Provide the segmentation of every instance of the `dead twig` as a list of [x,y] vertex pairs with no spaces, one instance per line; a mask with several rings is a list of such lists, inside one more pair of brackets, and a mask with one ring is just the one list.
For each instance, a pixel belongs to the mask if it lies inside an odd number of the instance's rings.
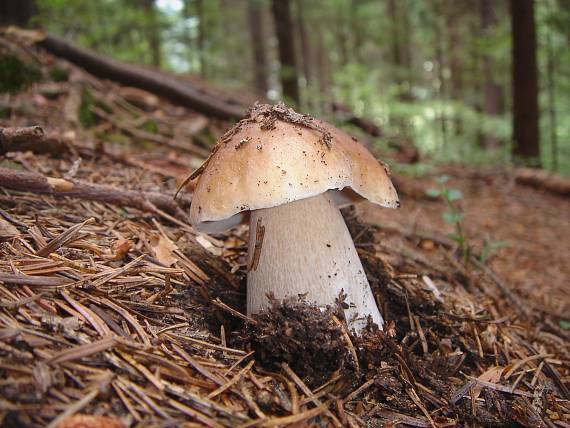
[[123,207],[131,207],[153,213],[153,205],[179,218],[185,218],[186,214],[181,210],[190,206],[191,200],[186,197],[177,199],[178,204],[170,196],[160,193],[118,189],[111,186],[88,183],[82,181],[47,177],[37,173],[23,172],[5,168],[0,168],[0,187],[19,191],[50,195],[58,197],[69,197],[84,200],[103,202]]

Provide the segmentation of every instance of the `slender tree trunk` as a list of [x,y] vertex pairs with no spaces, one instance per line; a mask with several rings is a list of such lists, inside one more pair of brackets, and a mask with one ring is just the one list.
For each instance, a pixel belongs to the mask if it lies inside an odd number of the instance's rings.
[[307,5],[300,0],[296,0],[296,17],[297,25],[300,41],[303,74],[308,87],[311,80],[311,65],[310,61],[311,57],[311,48],[309,38],[306,30],[305,19],[305,12]]
[[397,68],[396,79],[399,83],[400,79],[400,68],[402,65],[402,61],[400,47],[400,25],[398,17],[398,4],[396,0],[388,0],[388,11],[390,18],[391,23],[390,28],[392,40],[391,46],[393,63]]
[[338,54],[338,67],[345,67],[349,62],[350,56],[349,51],[350,47],[349,46],[349,29],[346,28],[347,26],[346,10],[344,9],[342,4],[334,5],[334,20],[329,28],[333,35],[336,42],[336,50]]
[[147,36],[151,58],[151,64],[156,67],[161,67],[161,40],[160,27],[155,4],[155,0],[144,0],[143,5],[144,9],[148,16],[148,27],[146,28]]
[[352,47],[353,51],[352,53],[354,58],[357,62],[361,62],[362,59],[361,46],[363,43],[362,24],[359,18],[358,13],[359,8],[362,3],[362,0],[351,0],[350,9],[350,22],[352,37]]
[[[482,72],[484,81],[483,86],[484,99],[483,104],[483,113],[492,116],[498,116],[504,113],[504,104],[502,88],[495,81],[493,75],[493,67],[492,58],[488,55],[482,54]],[[492,0],[480,0],[479,4],[480,8],[480,15],[481,29],[484,36],[497,25],[497,19],[493,8],[493,4]],[[494,135],[490,134],[483,137],[483,147],[490,148],[496,148],[500,146],[502,142]]]
[[318,74],[317,72],[320,98],[320,108],[322,113],[327,113],[331,109],[330,100],[330,63],[328,55],[328,51],[326,47],[323,35],[323,31],[322,24],[316,24],[315,32],[316,36],[317,66]]
[[[301,61],[302,69],[304,80],[304,87],[307,89],[311,87],[313,79],[312,74],[312,69],[311,65],[312,53],[309,37],[306,30],[305,17],[308,4],[300,0],[296,0],[296,21],[299,44],[301,49],[301,54],[299,57]],[[312,111],[313,105],[312,94],[305,90],[304,103],[309,111]]]
[[253,56],[254,86],[258,95],[265,98],[269,89],[268,80],[268,69],[265,38],[266,36],[263,18],[263,3],[259,0],[248,0],[248,16],[251,40],[253,51]]
[[272,11],[275,24],[275,29],[278,42],[279,59],[281,67],[280,74],[283,96],[287,101],[299,105],[300,98],[297,71],[297,65],[292,21],[291,16],[290,0],[272,0]]
[[205,19],[204,4],[203,0],[196,0],[196,13],[198,20],[198,31],[197,44],[199,56],[200,70],[200,75],[205,79],[208,75],[205,46],[206,32],[206,24]]
[[[195,35],[192,28],[192,24],[186,24],[184,31],[184,41],[186,45],[187,59],[189,65],[188,72],[197,74],[200,70],[195,67],[196,63],[195,59],[199,59],[198,49],[197,42]],[[187,22],[191,17],[195,16],[193,8],[193,0],[184,0],[184,7],[182,13],[183,18]],[[199,61],[198,64],[199,67]]]
[[395,81],[400,87],[398,98],[402,100],[410,100],[410,90],[411,72],[412,68],[411,64],[410,39],[409,33],[410,29],[408,12],[406,8],[407,2],[400,0],[388,0],[387,7],[390,18],[391,48],[391,56],[395,67],[394,76]]
[[[219,8],[218,12],[221,25],[221,31],[228,35],[221,38],[221,46],[223,50],[223,58],[222,67],[216,66],[217,76],[227,81],[232,81],[236,82],[241,80],[235,71],[242,69],[246,60],[247,56],[243,58],[236,54],[242,47],[245,43],[243,23],[247,14],[247,6],[244,1],[228,0],[218,0]],[[211,2],[213,0],[207,0],[206,3]],[[236,3],[241,6],[237,7]]]
[[408,10],[409,4],[407,1],[401,1],[402,8],[400,8],[401,12],[400,16],[402,25],[402,37],[400,45],[401,47],[401,53],[402,63],[405,68],[405,75],[408,81],[408,93],[405,95],[410,99],[409,87],[411,87],[413,80],[412,71],[413,73],[412,37],[413,29],[410,23],[410,18]]
[[33,16],[37,14],[37,8],[35,0],[0,0],[0,26],[17,25],[17,26],[26,27]]
[[[459,32],[461,14],[456,10],[452,10],[452,12],[448,14],[446,21],[447,32],[448,32],[450,62],[451,82],[451,97],[455,102],[463,102],[463,65],[460,52],[462,48]],[[463,130],[463,125],[460,116],[454,114],[454,133],[459,136]]]
[[440,19],[436,16],[435,27],[435,38],[437,66],[439,85],[439,89],[438,93],[439,97],[440,109],[439,115],[443,147],[447,147],[447,120],[444,109],[444,103],[446,99],[446,88],[444,70],[444,52],[442,32]]
[[[557,133],[556,102],[556,92],[555,83],[556,83],[554,75],[555,71],[555,54],[553,49],[552,36],[552,29],[548,27],[547,40],[547,79],[548,101],[548,107],[550,127],[551,165],[552,170],[557,171],[558,169],[558,148]],[[549,1],[550,11],[552,14],[552,7]]]
[[512,152],[515,162],[540,166],[539,120],[538,99],[538,78],[536,52],[536,35],[534,17],[534,0],[510,0],[510,8],[512,31],[512,71],[513,93],[513,145]]

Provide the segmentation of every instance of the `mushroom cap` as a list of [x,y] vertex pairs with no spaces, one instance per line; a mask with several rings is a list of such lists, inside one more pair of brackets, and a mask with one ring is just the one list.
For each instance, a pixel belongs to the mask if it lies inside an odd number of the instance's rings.
[[294,201],[315,196],[330,190],[338,190],[334,196],[338,204],[366,199],[373,203],[386,207],[395,208],[399,206],[398,196],[390,179],[388,167],[380,162],[355,138],[328,123],[295,112],[281,103],[275,106],[256,104],[250,111],[248,116],[233,127],[223,136],[204,165],[197,182],[190,211],[190,222],[202,231],[221,231],[246,221],[247,211],[274,207]]

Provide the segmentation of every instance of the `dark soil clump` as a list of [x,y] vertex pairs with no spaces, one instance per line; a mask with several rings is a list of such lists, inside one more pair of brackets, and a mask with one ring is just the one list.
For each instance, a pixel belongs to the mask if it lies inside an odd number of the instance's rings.
[[286,301],[282,303],[274,302],[271,308],[263,311],[255,316],[256,323],[246,325],[242,339],[247,347],[256,352],[257,359],[266,370],[279,371],[283,362],[287,363],[293,370],[308,386],[315,387],[327,382],[335,372],[352,371],[353,364],[340,323],[334,321],[335,311],[330,307],[323,311],[317,307],[302,301]]

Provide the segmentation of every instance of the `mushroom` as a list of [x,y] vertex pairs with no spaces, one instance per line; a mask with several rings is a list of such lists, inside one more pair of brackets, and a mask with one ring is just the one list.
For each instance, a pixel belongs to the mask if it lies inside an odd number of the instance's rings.
[[247,283],[247,314],[256,313],[270,305],[270,295],[279,300],[300,296],[320,307],[334,304],[342,293],[345,299],[345,314],[349,327],[359,331],[368,323],[368,317],[382,329],[383,321],[348,229],[339,210],[339,206],[366,199],[381,206],[395,208],[399,206],[397,194],[389,178],[387,166],[378,162],[356,139],[329,124],[295,112],[281,103],[275,106],[256,104],[245,118],[228,131],[220,140],[207,161],[194,175],[199,175],[190,212],[190,221],[198,231],[219,232],[249,220],[250,228]]

